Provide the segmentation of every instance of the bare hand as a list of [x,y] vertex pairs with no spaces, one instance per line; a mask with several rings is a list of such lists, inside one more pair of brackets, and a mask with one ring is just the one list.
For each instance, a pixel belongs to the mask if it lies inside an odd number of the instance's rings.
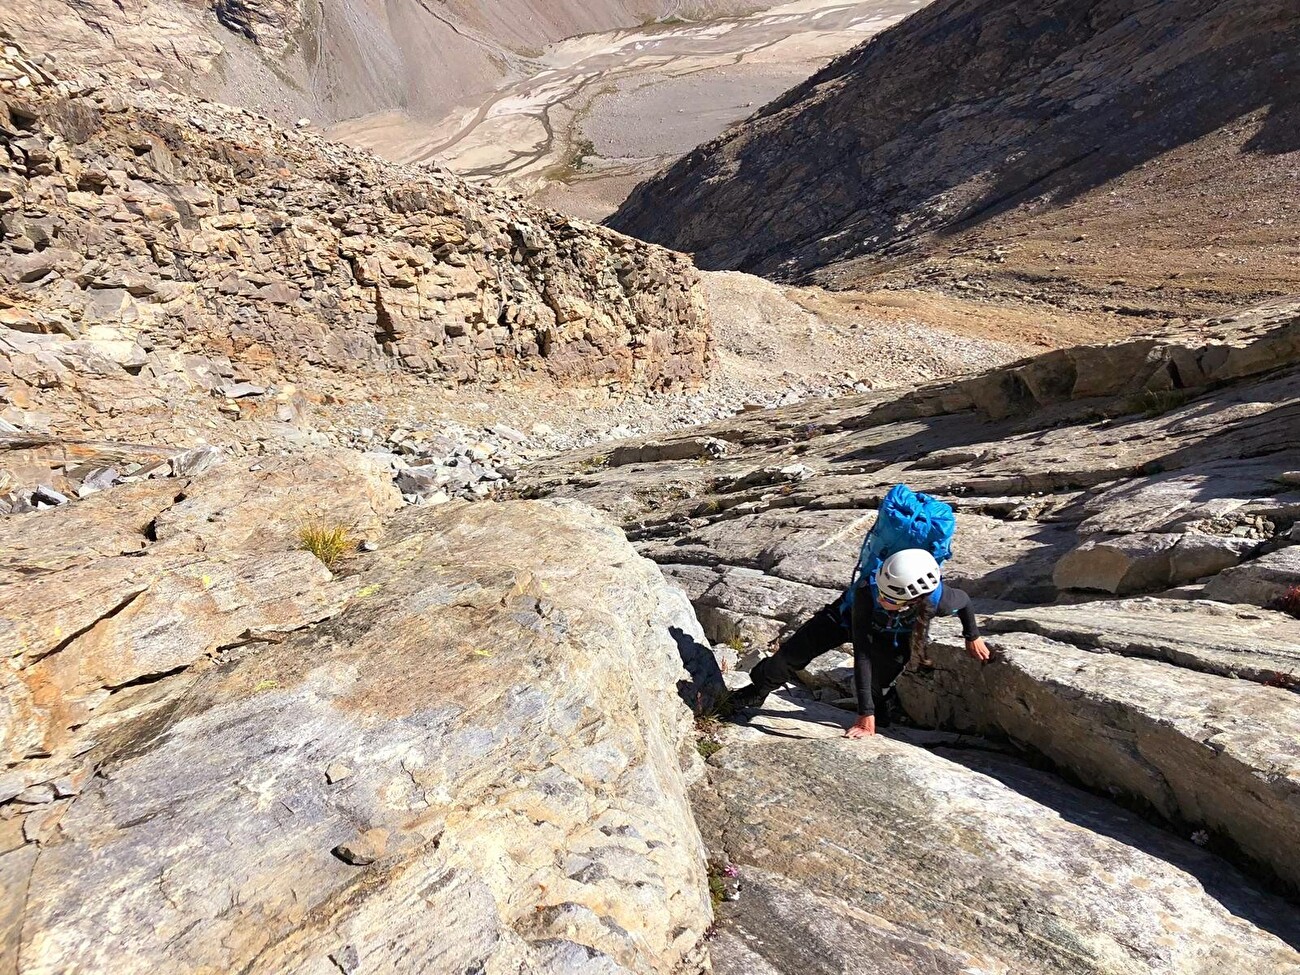
[[846,731],[845,737],[855,739],[875,735],[876,731],[876,720],[874,715],[863,716],[858,718],[855,724]]
[[991,655],[991,651],[981,636],[974,639],[966,641],[966,647],[969,654],[974,658],[983,662],[989,661]]

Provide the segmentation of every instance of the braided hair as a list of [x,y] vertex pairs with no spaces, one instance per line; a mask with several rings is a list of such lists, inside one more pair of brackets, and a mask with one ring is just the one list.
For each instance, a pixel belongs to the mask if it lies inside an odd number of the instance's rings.
[[937,607],[935,599],[928,597],[921,600],[917,612],[916,619],[911,630],[909,643],[910,655],[915,662],[925,659],[929,633],[930,625],[936,614]]

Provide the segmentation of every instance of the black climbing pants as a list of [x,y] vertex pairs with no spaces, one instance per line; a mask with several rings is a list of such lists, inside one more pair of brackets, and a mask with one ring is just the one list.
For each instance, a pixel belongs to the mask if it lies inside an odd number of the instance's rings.
[[877,629],[872,622],[872,603],[869,593],[860,592],[854,601],[852,625],[844,625],[840,599],[827,605],[816,613],[781,645],[777,652],[757,664],[751,672],[752,690],[748,688],[741,692],[750,706],[760,704],[766,696],[784,684],[795,680],[795,672],[804,669],[817,657],[847,642],[853,642],[855,681],[858,715],[863,716],[875,714],[879,724],[888,724],[890,716],[886,694],[905,666],[910,653],[908,634],[897,634]]

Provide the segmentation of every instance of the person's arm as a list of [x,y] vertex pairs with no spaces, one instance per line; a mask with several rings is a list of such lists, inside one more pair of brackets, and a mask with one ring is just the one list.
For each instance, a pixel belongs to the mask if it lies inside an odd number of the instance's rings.
[[846,737],[857,738],[875,734],[874,704],[872,694],[872,664],[868,650],[871,616],[874,608],[871,591],[864,585],[854,596],[851,626],[854,652],[854,669],[858,719],[846,733]]
[[955,614],[959,618],[968,653],[973,657],[981,661],[987,661],[990,657],[990,650],[981,635],[969,595],[964,591],[955,587],[945,586],[937,611],[938,615],[950,616]]
[[859,647],[855,641],[854,656],[855,687],[857,703],[857,713],[859,718],[874,715],[874,704],[871,691],[872,685],[872,666],[870,657],[866,650],[865,646]]

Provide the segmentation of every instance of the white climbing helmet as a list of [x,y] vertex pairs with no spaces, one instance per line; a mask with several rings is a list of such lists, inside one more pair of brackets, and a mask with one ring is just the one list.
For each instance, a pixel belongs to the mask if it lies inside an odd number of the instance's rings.
[[908,549],[899,552],[886,559],[877,572],[876,579],[879,593],[893,602],[906,602],[932,593],[939,587],[941,579],[939,565],[930,553],[921,549]]

